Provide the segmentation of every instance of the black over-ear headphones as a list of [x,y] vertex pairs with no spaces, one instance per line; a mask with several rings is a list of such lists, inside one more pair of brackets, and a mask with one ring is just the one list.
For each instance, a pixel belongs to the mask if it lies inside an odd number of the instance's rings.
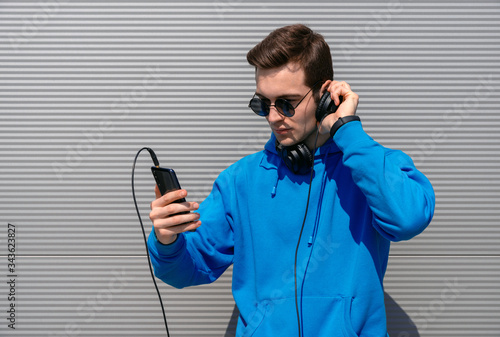
[[[326,91],[321,98],[318,104],[315,115],[318,122],[321,122],[323,118],[330,114],[335,113],[338,108],[338,107],[331,98],[331,96],[330,92]],[[339,105],[341,104],[343,100],[342,96],[339,96],[339,101],[340,99]]]
[[281,145],[276,139],[276,149],[282,160],[285,164],[293,173],[302,175],[307,173],[310,171],[313,159],[313,156],[310,151],[305,144],[301,143],[296,144],[288,147]]
[[[282,145],[276,140],[276,150],[287,167],[295,174],[305,174],[309,172],[311,168],[313,160],[313,155],[306,145],[302,143],[297,144],[287,147]],[[328,91],[324,93],[319,102],[315,114],[317,122],[321,122],[324,117],[332,113],[335,113],[338,107],[331,98],[331,94]],[[339,97],[341,103],[343,97]]]

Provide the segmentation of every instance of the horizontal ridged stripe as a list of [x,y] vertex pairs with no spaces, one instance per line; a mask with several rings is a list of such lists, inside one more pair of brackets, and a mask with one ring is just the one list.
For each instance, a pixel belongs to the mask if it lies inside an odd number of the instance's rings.
[[[266,121],[255,117],[246,106],[255,89],[253,69],[246,64],[245,53],[274,27],[302,21],[324,35],[331,46],[336,78],[348,81],[361,98],[358,112],[368,133],[383,145],[407,151],[434,185],[438,202],[433,222],[425,232],[409,242],[393,243],[385,283],[390,336],[498,336],[500,317],[499,271],[500,247],[499,210],[500,76],[500,5],[499,1],[379,2],[258,2],[214,0],[193,2],[140,2],[54,1],[43,2],[0,2],[0,213],[4,222],[15,223],[18,229],[19,301],[19,333],[26,337],[62,333],[72,323],[80,330],[78,336],[165,336],[159,305],[149,278],[143,244],[130,195],[130,173],[133,156],[142,145],[154,148],[162,164],[176,169],[182,185],[189,190],[191,200],[202,201],[220,171],[243,156],[260,150],[270,134]],[[173,336],[233,336],[235,321],[230,269],[216,284],[178,291],[160,283]],[[151,228],[147,215],[153,194],[149,157],[143,153],[138,163],[136,177],[137,194],[146,227]],[[111,291],[112,272],[126,272],[127,285],[100,307],[92,307],[91,301]],[[466,287],[453,299],[448,283]],[[4,298],[6,283],[1,279],[0,298]],[[0,335],[11,332],[2,324]]]

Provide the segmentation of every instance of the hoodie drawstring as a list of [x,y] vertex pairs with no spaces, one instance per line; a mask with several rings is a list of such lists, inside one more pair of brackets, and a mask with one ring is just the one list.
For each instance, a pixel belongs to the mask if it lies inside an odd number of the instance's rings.
[[329,148],[324,157],[325,162],[324,169],[321,182],[321,187],[319,193],[318,209],[317,210],[315,223],[310,237],[308,242],[308,246],[311,247],[316,237],[319,225],[321,213],[321,209],[322,201],[324,196],[326,183],[326,175],[327,171],[326,166],[326,161],[330,153],[331,148]]
[[271,197],[274,198],[277,192],[277,188],[280,176],[280,171],[282,163],[282,160],[279,160],[278,166],[277,169],[276,180],[271,192]]

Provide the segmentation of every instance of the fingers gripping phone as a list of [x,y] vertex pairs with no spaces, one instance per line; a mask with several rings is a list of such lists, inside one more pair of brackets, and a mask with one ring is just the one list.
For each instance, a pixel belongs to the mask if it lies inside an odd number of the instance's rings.
[[[181,187],[174,170],[170,168],[165,168],[152,166],[151,169],[153,175],[160,192],[162,196],[163,195],[168,192],[169,192],[181,189]],[[181,198],[173,202],[179,203],[186,202],[185,198]],[[177,214],[186,214],[191,212],[187,211],[179,213]],[[195,232],[195,230],[190,230],[190,232]]]

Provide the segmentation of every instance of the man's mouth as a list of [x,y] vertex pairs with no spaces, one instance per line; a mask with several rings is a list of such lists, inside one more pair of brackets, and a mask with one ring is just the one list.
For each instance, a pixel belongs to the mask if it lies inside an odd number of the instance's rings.
[[292,130],[289,128],[274,128],[274,132],[277,134],[281,134],[280,135],[288,133],[288,132]]

